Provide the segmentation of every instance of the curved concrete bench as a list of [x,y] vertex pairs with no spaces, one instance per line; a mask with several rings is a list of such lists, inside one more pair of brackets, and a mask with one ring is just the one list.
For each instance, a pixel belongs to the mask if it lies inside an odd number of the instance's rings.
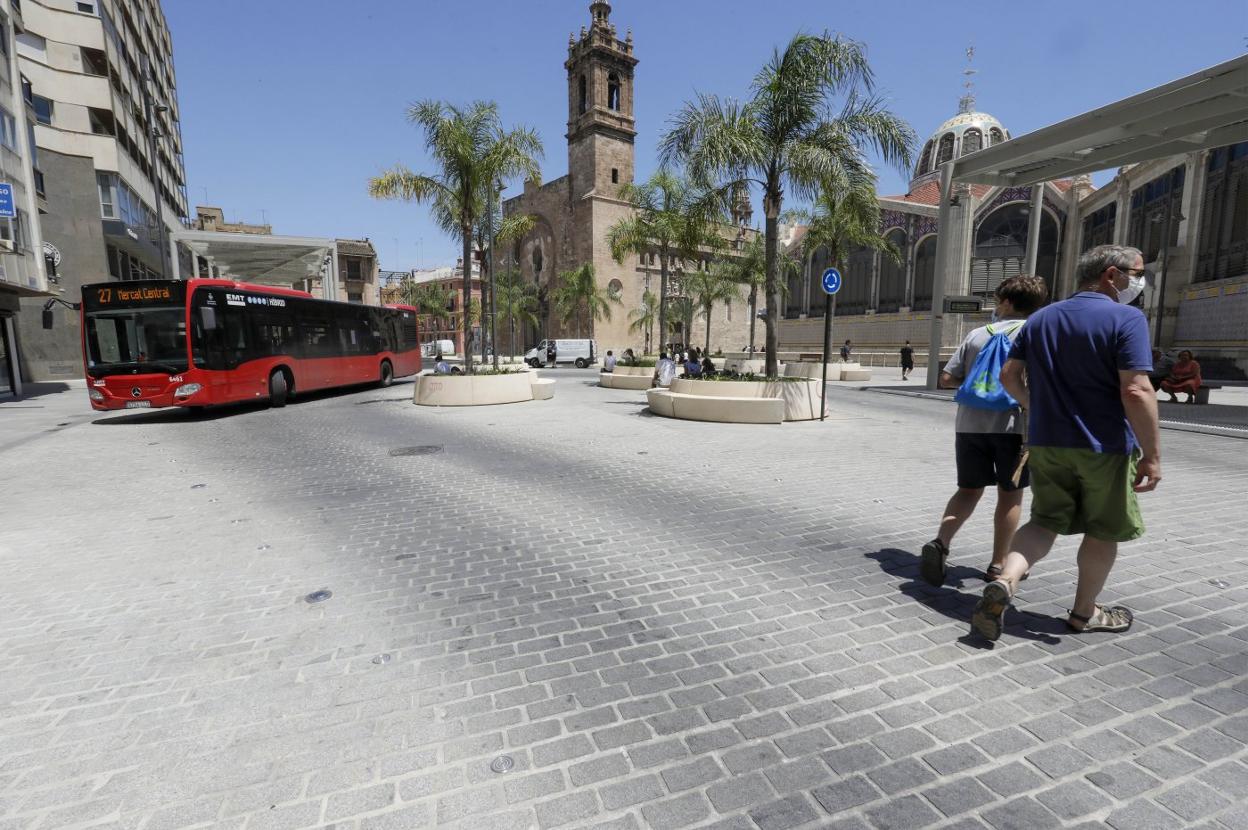
[[871,369],[862,367],[859,363],[854,362],[841,364],[841,381],[869,381],[871,378]]
[[778,424],[784,422],[785,406],[784,401],[778,398],[752,397],[730,397],[683,394],[661,389],[651,389],[646,394],[651,411],[662,416],[696,421],[730,423],[755,423]]
[[553,380],[540,379],[534,371],[523,371],[513,373],[494,375],[447,375],[423,374],[417,377],[414,390],[414,402],[419,405],[430,406],[467,406],[490,405],[529,401],[536,398],[535,387],[539,388],[545,398],[553,397]]
[[823,384],[819,380],[771,381],[703,381],[678,378],[673,380],[670,389],[671,393],[707,397],[712,399],[733,398],[777,398],[784,404],[783,420],[792,421],[818,419]]
[[600,373],[599,386],[606,388],[634,390],[644,390],[650,388],[652,384],[653,368],[646,374],[620,374],[618,370],[614,373]]
[[[766,371],[765,364],[765,359],[755,358],[751,359],[737,358],[726,358],[723,363],[721,369],[726,372],[735,372],[743,374],[751,373],[754,374],[762,374]],[[785,364],[778,364],[779,371],[784,372]]]
[[[783,376],[822,380],[822,364],[818,363],[794,363],[785,364]],[[835,363],[827,363],[827,380],[832,381],[840,381],[842,374],[843,367],[847,364]]]
[[533,400],[545,400],[554,398],[555,385],[556,381],[553,379],[537,378],[531,383],[532,396]]

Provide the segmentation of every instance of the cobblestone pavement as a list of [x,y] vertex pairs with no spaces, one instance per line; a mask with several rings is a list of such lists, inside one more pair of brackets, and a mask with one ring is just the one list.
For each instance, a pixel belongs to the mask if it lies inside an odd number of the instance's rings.
[[[966,636],[990,539],[990,519],[977,515],[954,545],[950,586],[937,590],[917,581],[917,554],[952,487],[952,410],[942,402],[835,389],[827,424],[709,425],[649,417],[637,393],[596,389],[593,372],[559,371],[555,400],[486,409],[421,409],[410,405],[410,386],[315,397],[282,410],[240,409],[193,419],[183,412],[92,416],[81,388],[0,408],[0,505],[0,830],[65,828],[415,828],[434,824],[470,828],[890,828],[1248,828],[1248,469],[1241,440],[1167,431],[1162,488],[1143,500],[1149,535],[1124,548],[1105,596],[1138,612],[1130,634],[1071,636],[1062,629],[1074,577],[1073,545],[1063,542],[1029,579],[995,647]],[[435,454],[391,455],[399,447],[441,447]],[[304,596],[323,588],[333,597],[311,604]],[[505,754],[511,770],[490,769]]]

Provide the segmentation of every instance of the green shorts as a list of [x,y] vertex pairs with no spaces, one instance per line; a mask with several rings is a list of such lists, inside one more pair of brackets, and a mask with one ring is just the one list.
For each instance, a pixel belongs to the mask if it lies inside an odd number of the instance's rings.
[[1085,449],[1049,447],[1031,447],[1029,464],[1033,499],[1031,521],[1060,535],[1086,534],[1100,540],[1123,542],[1138,538],[1144,533],[1144,525],[1133,486],[1137,463],[1135,455],[1107,454]]

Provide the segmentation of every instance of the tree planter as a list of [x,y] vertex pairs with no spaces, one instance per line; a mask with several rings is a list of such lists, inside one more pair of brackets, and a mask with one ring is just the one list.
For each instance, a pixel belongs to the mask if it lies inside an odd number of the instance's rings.
[[441,375],[431,374],[417,376],[414,393],[414,403],[425,406],[473,406],[502,404],[528,401],[553,397],[553,380],[539,378],[535,371],[521,371],[516,373],[481,375]]
[[676,378],[668,390],[652,389],[647,394],[651,411],[658,415],[693,420],[744,423],[779,423],[783,421],[813,420],[819,418],[821,382],[817,380],[772,381],[701,381]]

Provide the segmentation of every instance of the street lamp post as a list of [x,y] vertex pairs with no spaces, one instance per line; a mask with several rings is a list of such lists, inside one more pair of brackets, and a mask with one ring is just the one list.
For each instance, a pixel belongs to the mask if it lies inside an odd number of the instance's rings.
[[1176,216],[1173,208],[1174,190],[1174,181],[1172,176],[1167,193],[1163,220],[1163,233],[1161,253],[1161,271],[1158,282],[1158,291],[1155,322],[1153,336],[1153,342],[1154,348],[1160,349],[1162,334],[1162,329],[1165,307],[1170,241],[1172,233],[1172,224],[1175,220],[1182,221],[1183,216]]
[[[494,202],[499,201],[501,218],[501,182],[495,184],[495,188],[491,195],[491,202],[488,209],[489,223],[488,231],[489,239],[488,261],[489,273],[489,341],[492,352],[492,363],[495,370],[499,369],[499,364],[496,328],[496,298],[495,294],[496,284],[494,249],[496,241],[494,237],[494,230],[492,221]],[[483,310],[485,305],[483,298]]]

